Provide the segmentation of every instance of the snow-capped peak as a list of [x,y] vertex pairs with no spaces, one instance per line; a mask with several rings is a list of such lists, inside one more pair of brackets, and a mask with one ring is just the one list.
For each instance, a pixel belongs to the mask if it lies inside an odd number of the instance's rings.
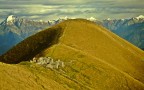
[[98,20],[93,17],[89,17],[91,18],[87,18],[87,20],[94,21]]
[[69,18],[66,16],[63,18],[66,20]]
[[126,19],[121,19],[119,20],[124,21]]
[[106,20],[111,20],[111,18],[107,18]]
[[137,16],[139,17],[134,17],[137,19],[144,19],[144,16],[142,15]]
[[9,15],[11,16],[8,16],[6,20],[7,20],[7,22],[14,20],[16,17],[13,15]]
[[39,20],[39,22],[45,22],[43,20]]
[[77,19],[75,17],[71,17],[71,19]]
[[97,20],[93,17],[88,18],[93,21],[93,20]]

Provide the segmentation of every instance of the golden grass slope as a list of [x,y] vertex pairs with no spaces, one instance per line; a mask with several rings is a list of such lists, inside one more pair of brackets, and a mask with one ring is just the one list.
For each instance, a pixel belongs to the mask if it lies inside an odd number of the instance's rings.
[[[40,66],[26,62],[21,64],[15,65],[4,64],[0,63],[0,71],[2,71],[0,74],[1,79],[0,80],[0,88],[5,90],[13,87],[13,90],[17,89],[24,90],[28,89],[29,90],[35,89],[39,90],[43,90],[47,89],[52,90],[58,90],[56,89],[62,90],[66,89],[68,90],[72,89],[73,90],[144,90],[144,52],[112,33],[107,30],[101,26],[86,20],[76,19],[78,20],[68,20],[61,23],[51,28],[59,27],[62,28],[63,33],[59,39],[58,43],[48,48],[42,49],[40,53],[37,53],[36,57],[44,56],[48,56],[52,57],[56,59],[60,59],[69,64],[66,64],[65,68],[56,69],[52,70],[50,69],[46,69]],[[6,85],[8,87],[2,87]]]
[[[60,39],[59,43],[56,47],[52,49],[52,55],[49,51],[50,48],[44,52],[44,56],[48,54],[48,56],[51,56],[59,58],[60,57],[66,58],[66,56],[68,60],[72,58],[73,56],[74,55],[69,56],[69,53],[66,51],[69,49],[61,50],[56,50],[60,48],[59,45],[61,45],[67,46],[83,52],[86,53],[87,56],[90,56],[89,55],[112,68],[118,71],[142,84],[144,83],[144,52],[136,47],[129,43],[112,33],[107,30],[101,26],[100,25],[96,25],[93,23],[83,20],[70,20],[69,22],[68,20],[62,36]],[[63,51],[64,55],[60,55]],[[94,60],[93,60],[92,62],[98,62]],[[85,62],[88,63],[88,61]],[[109,72],[110,73],[113,71]]]
[[[22,67],[24,66],[18,65],[9,65],[0,63],[0,90],[42,90],[46,89],[57,90],[59,88],[64,89],[64,87],[55,81],[51,79],[48,77],[43,76],[40,74],[38,74],[42,72],[42,70],[38,72],[38,71],[34,70],[36,71],[31,71],[26,68]],[[49,75],[54,75],[50,73],[52,72],[51,71],[49,71]],[[32,68],[35,66],[31,67]]]
[[60,42],[64,44],[75,48],[76,49],[80,50],[98,58],[105,62],[110,64],[115,67],[133,76],[137,79],[142,81],[144,84],[144,59],[144,52],[131,44],[120,38],[109,31],[98,25],[96,25],[93,23],[88,22],[86,21],[76,20],[72,20],[68,22],[67,21],[66,29],[65,27],[64,33],[60,40]]

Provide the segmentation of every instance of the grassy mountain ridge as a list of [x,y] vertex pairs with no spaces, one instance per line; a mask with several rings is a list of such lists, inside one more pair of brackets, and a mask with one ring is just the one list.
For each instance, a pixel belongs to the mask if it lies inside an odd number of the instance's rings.
[[[35,86],[42,85],[46,88],[39,88],[39,90],[47,88],[52,89],[52,88],[46,86],[50,86],[52,87],[56,85],[56,86],[60,87],[60,90],[66,89],[85,90],[112,90],[110,89],[119,90],[144,90],[144,52],[138,48],[134,46],[107,30],[103,27],[92,22],[86,20],[78,19],[75,20],[68,20],[61,23],[51,28],[34,35],[22,42],[2,56],[0,60],[3,62],[11,63],[15,63],[27,60],[29,60],[33,57],[41,57],[41,56],[45,57],[49,56],[54,58],[54,60],[60,59],[61,61],[65,62],[65,67],[57,69],[46,69],[38,65],[33,64],[26,62],[23,64],[19,64],[13,67],[20,67],[22,68],[21,72],[25,71],[39,76],[38,79],[42,79],[39,83]],[[0,62],[1,67],[7,67],[7,64],[1,64]],[[15,60],[11,59],[16,56],[19,55]],[[31,47],[27,48],[25,44],[27,44]],[[39,47],[39,50],[35,49],[35,47]],[[8,72],[10,70],[3,68]],[[43,43],[39,44],[40,41],[43,41]],[[48,37],[54,36],[52,39]],[[43,76],[46,79],[43,81]],[[48,82],[52,82],[52,85],[50,84]],[[42,39],[36,39],[34,38],[41,38]],[[44,47],[43,49],[43,45],[47,45]],[[30,51],[34,49],[36,51]],[[7,68],[11,68],[11,64],[10,66]],[[24,67],[27,70],[23,70]],[[16,71],[16,75],[20,75],[17,73]],[[6,74],[6,80],[8,77]],[[33,80],[29,81],[33,83]],[[24,81],[23,84],[27,84]],[[47,85],[44,83],[48,83]],[[32,79],[32,77],[29,78]]]

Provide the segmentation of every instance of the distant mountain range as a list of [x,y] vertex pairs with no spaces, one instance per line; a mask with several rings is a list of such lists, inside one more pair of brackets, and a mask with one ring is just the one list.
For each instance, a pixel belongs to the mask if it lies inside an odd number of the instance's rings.
[[119,36],[125,39],[136,46],[142,49],[144,49],[144,16],[142,15],[140,15],[140,16],[128,19],[124,19],[112,20],[111,19],[103,20],[102,22],[105,27],[113,32]]
[[[10,15],[4,21],[0,23],[0,55],[1,55],[20,42],[26,38],[44,29],[49,28],[49,27],[59,23],[63,21],[68,19],[67,17],[63,19],[61,19],[45,21],[40,20],[40,21],[35,20],[31,20],[17,17],[18,16]],[[108,29],[115,33],[121,37],[127,40],[133,44],[137,46],[142,49],[144,49],[144,16],[140,15],[140,16],[134,18],[126,19],[117,19],[113,20],[109,19],[101,21],[99,21],[93,17],[86,19],[92,21],[96,23],[98,23],[104,26]]]
[[32,20],[20,18],[16,16],[12,15],[11,15],[7,17],[4,21],[0,23],[0,55],[4,53],[18,43],[31,35],[32,35],[44,29],[56,24],[61,20],[59,19],[60,20],[40,21]]

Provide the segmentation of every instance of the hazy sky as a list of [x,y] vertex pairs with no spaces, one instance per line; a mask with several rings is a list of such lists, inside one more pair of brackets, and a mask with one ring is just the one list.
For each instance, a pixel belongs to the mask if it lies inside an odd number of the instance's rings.
[[138,15],[144,15],[144,0],[0,0],[0,21],[7,17],[8,15],[13,14],[18,16],[23,17],[34,19],[41,19],[43,20],[56,19],[60,17],[66,17],[64,16],[73,17],[86,18],[90,17],[94,17],[98,19],[103,19],[110,18],[114,19],[115,18],[123,18],[134,17]]

